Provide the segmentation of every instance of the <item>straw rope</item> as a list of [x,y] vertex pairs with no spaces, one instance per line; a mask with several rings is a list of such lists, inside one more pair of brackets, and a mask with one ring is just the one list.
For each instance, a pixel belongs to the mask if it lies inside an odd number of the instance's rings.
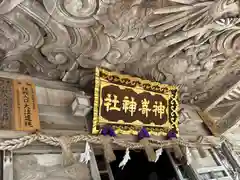
[[[0,142],[0,150],[13,150],[25,147],[25,146],[29,145],[35,141],[38,141],[49,145],[56,146],[60,146],[60,142],[58,137],[54,137],[46,135],[39,133],[35,134],[29,135],[16,139],[6,140],[2,142]],[[158,148],[163,148],[170,147],[174,145],[177,145],[191,147],[199,147],[199,145],[204,146],[213,146],[215,147],[220,145],[218,144],[214,144],[210,142],[208,143],[195,142],[191,142],[185,141],[181,139],[173,140],[162,140],[150,139],[149,143],[151,147]],[[70,140],[69,140],[71,144],[77,143],[82,141],[86,141],[92,144],[101,144],[101,140],[98,136],[86,135],[77,135],[70,137]],[[112,138],[112,144],[114,144],[125,148],[134,149],[142,149],[143,145],[137,142],[131,142],[118,139],[114,138]]]

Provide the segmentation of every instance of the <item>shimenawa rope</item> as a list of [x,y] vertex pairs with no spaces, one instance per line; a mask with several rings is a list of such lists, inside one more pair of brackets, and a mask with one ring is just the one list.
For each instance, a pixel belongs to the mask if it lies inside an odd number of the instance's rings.
[[[29,135],[16,139],[6,140],[2,142],[0,142],[0,150],[9,150],[11,151],[17,149],[22,148],[34,142],[34,141],[38,141],[49,145],[56,146],[60,146],[60,140],[58,137],[54,137],[46,135],[39,133],[35,134]],[[199,145],[204,146],[215,146],[213,147],[219,146],[218,144],[214,144],[210,142],[209,143],[189,142],[185,141],[181,139],[171,140],[162,140],[150,139],[149,144],[151,146],[155,148],[161,148],[170,147],[174,145],[177,145],[191,147],[199,147]],[[82,141],[86,141],[92,144],[101,144],[101,140],[98,136],[86,135],[77,135],[70,137],[69,141],[71,145],[72,144],[77,143]],[[134,149],[140,149],[144,148],[143,145],[137,142],[131,142],[114,138],[112,138],[112,144],[114,144],[125,148]]]

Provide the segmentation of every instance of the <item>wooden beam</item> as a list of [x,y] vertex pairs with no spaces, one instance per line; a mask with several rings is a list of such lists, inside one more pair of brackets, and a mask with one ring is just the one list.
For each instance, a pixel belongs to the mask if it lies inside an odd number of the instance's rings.
[[38,104],[52,106],[71,106],[71,105],[75,98],[78,93],[81,93],[81,91],[77,92],[69,91],[68,90],[54,89],[47,88],[36,86],[36,90],[37,100]]
[[46,80],[21,74],[10,72],[8,72],[0,71],[0,77],[8,78],[12,79],[25,80],[30,80],[34,82],[36,86],[39,86],[49,88],[55,89],[68,90],[76,92],[79,91],[79,85],[77,84],[72,84],[59,81]]
[[63,129],[74,130],[81,130],[85,131],[86,129],[85,121],[86,121],[85,117],[76,117],[72,115],[72,111],[70,106],[68,107],[57,106],[39,105],[39,118],[41,122],[41,128],[46,129],[54,129],[59,130]]
[[216,130],[218,134],[221,134],[232,131],[233,129],[238,127],[240,122],[240,103],[236,105],[219,121],[221,122],[217,122],[216,126]]
[[217,108],[222,107],[230,106],[235,105],[240,102],[240,99],[235,99],[237,100],[233,100],[229,102],[229,101],[221,103],[216,106]]
[[207,113],[202,111],[198,111],[198,113],[206,126],[210,131],[213,135],[218,136],[220,135],[217,133],[216,126],[216,121]]

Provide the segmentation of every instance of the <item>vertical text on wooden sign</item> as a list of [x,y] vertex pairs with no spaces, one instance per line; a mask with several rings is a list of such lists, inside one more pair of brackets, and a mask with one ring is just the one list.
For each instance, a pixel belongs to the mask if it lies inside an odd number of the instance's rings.
[[11,129],[12,125],[12,110],[13,96],[12,79],[0,78],[0,129]]
[[22,120],[20,114],[20,92],[18,90],[18,81],[14,80],[13,81],[13,88],[14,94],[13,98],[14,96],[13,107],[14,105],[13,109],[14,113],[13,111],[13,129],[16,130],[22,130],[21,128]]
[[20,117],[19,126],[15,128],[17,128],[17,130],[30,131],[34,131],[38,129],[40,129],[40,124],[38,114],[37,102],[36,98],[35,87],[34,85],[28,82],[17,82],[17,88],[16,90],[18,91],[17,95],[18,95],[17,99],[19,99],[20,108],[19,109],[19,113]]

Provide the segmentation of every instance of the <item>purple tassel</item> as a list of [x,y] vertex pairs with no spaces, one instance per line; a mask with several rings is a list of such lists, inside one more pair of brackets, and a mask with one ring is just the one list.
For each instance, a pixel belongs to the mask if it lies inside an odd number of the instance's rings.
[[102,131],[101,129],[101,134],[105,136],[108,135],[108,127],[104,126],[106,127],[103,127]]
[[116,135],[114,131],[111,126],[104,126],[101,132],[101,134],[105,136],[108,135],[112,137],[115,137]]
[[143,127],[138,134],[138,139],[140,140],[144,138],[149,138],[150,136],[147,130],[145,130],[147,129]]
[[169,131],[167,135],[167,139],[177,138],[177,136],[175,132],[171,131]]

